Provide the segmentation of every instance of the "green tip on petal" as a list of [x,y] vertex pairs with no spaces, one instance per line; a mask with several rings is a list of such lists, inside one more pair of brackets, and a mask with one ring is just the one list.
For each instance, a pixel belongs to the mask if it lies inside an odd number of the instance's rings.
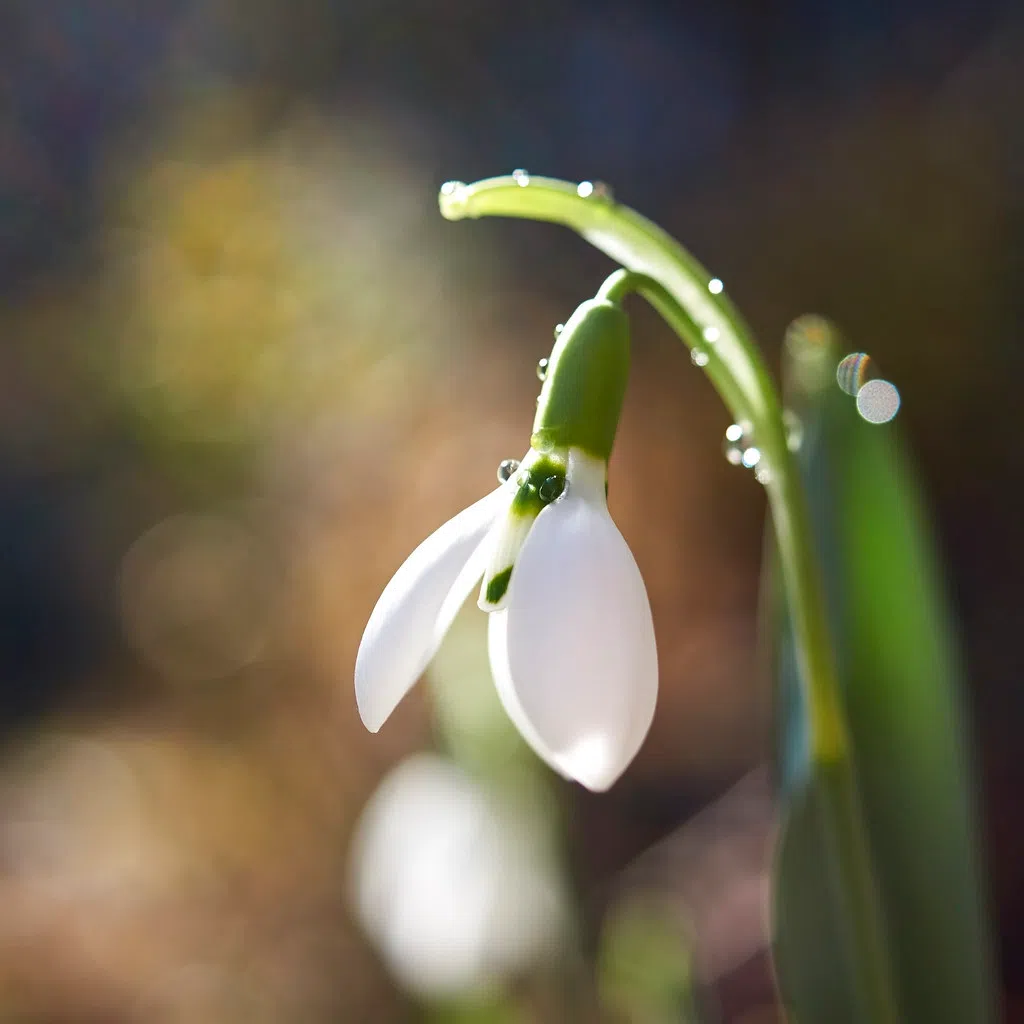
[[518,554],[541,510],[559,497],[566,487],[566,453],[558,452],[540,453],[531,449],[523,459],[516,478],[517,488],[505,516],[501,517],[495,526],[493,547],[483,577],[478,605],[483,611],[492,612],[504,606]]
[[560,333],[551,354],[537,410],[531,443],[539,452],[575,447],[605,461],[610,457],[620,416],[629,369],[629,336],[627,315],[617,303],[593,298],[581,304]]
[[490,603],[496,605],[503,599],[507,591],[511,578],[513,567],[509,566],[497,574],[487,583],[486,590],[486,600]]

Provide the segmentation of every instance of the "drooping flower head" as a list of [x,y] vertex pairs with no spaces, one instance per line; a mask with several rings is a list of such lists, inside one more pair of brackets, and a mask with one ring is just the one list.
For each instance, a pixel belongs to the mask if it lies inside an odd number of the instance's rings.
[[628,322],[619,304],[599,298],[583,303],[561,330],[550,357],[527,454],[518,465],[507,465],[502,485],[452,519],[424,541],[399,569],[377,602],[360,643],[355,672],[357,704],[366,727],[376,732],[426,667],[466,598],[480,582],[479,607],[489,614],[489,654],[495,684],[507,713],[532,748],[558,772],[594,790],[607,790],[633,759],[651,725],[657,693],[657,660],[649,602],[639,569],[607,510],[607,469],[621,411],[629,365]]

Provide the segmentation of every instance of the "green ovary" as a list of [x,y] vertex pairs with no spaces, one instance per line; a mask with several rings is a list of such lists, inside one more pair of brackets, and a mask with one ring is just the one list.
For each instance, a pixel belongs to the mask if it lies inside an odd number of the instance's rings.
[[613,302],[594,299],[581,304],[560,333],[552,351],[536,414],[531,443],[536,450],[543,452],[573,447],[606,461],[611,454],[622,406],[629,369],[629,343],[628,320],[622,308]]

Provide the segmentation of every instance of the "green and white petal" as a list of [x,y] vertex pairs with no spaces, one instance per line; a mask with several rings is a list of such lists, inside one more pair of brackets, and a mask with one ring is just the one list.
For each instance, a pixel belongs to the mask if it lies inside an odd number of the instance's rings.
[[510,489],[501,486],[444,524],[417,547],[388,584],[372,612],[358,650],[355,669],[356,700],[362,721],[370,731],[377,732],[406,693],[410,690],[433,657],[456,612],[480,579],[487,561],[487,534],[510,500]]
[[484,612],[493,612],[505,607],[512,574],[519,554],[540,512],[564,492],[566,477],[566,459],[564,451],[539,452],[531,448],[520,464],[518,471],[507,485],[512,491],[512,498],[505,515],[498,518],[493,529],[488,561],[483,577],[478,604]]
[[494,525],[490,538],[487,563],[484,570],[478,602],[479,608],[486,612],[493,612],[505,606],[512,573],[518,556],[535,521],[540,509],[517,512],[510,509]]
[[605,462],[570,449],[567,494],[541,511],[520,553],[509,588],[507,608],[491,615],[489,633],[490,658],[496,685],[507,712],[535,751],[559,772],[594,790],[606,790],[620,776],[641,746],[653,717],[657,692],[657,658],[651,612],[644,584],[630,550],[610,517],[605,502]]

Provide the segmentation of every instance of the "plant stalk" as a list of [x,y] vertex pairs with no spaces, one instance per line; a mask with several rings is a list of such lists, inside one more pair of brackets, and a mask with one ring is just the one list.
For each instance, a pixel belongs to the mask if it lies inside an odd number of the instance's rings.
[[722,289],[685,249],[648,219],[614,201],[606,191],[562,181],[518,175],[473,183],[448,182],[439,199],[442,215],[451,220],[484,216],[508,216],[559,223],[570,227],[625,268],[610,276],[598,295],[619,300],[631,291],[644,295],[690,348],[706,355],[705,370],[735,419],[749,423],[768,473],[764,480],[778,547],[780,569],[791,617],[811,736],[811,755],[816,763],[831,854],[830,865],[845,908],[846,943],[859,979],[864,1018],[872,1024],[899,1024],[899,1013],[881,906],[857,790],[852,751],[826,618],[824,592],[817,562],[806,497],[793,454],[789,450],[777,389],[744,321]]

